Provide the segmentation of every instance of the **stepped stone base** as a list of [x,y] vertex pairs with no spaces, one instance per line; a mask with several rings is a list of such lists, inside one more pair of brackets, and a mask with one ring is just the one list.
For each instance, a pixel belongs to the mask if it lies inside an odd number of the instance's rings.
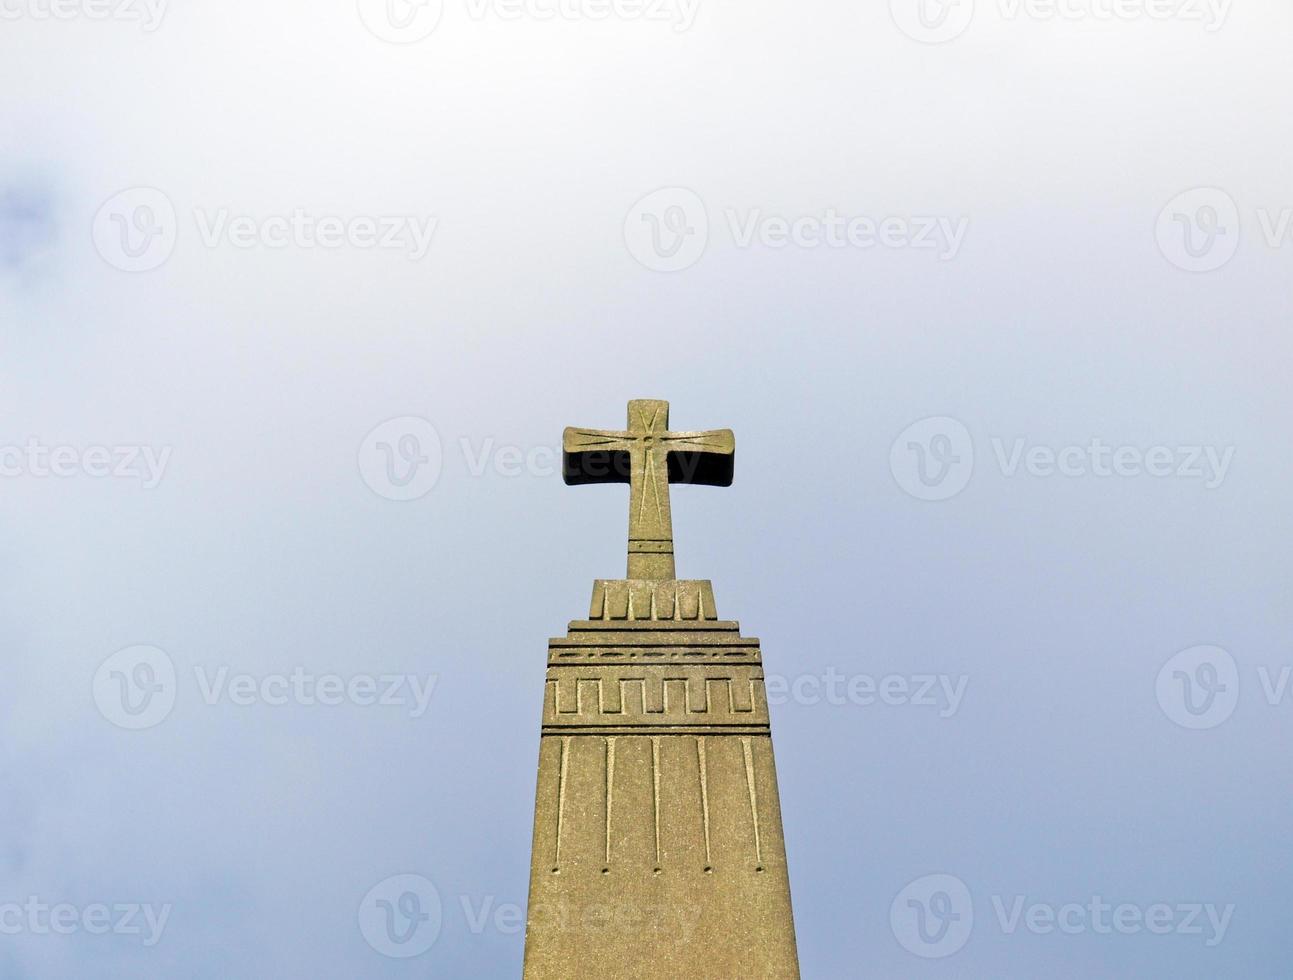
[[538,778],[524,972],[524,980],[629,980],[663,978],[795,980],[799,977],[777,785],[758,640],[741,637],[736,622],[714,620],[710,583],[689,583],[672,593],[704,596],[695,615],[677,620],[678,606],[658,600],[645,606],[669,618],[606,618],[611,593],[633,594],[631,583],[598,583],[593,605],[604,618],[571,622],[568,636],[550,641]]

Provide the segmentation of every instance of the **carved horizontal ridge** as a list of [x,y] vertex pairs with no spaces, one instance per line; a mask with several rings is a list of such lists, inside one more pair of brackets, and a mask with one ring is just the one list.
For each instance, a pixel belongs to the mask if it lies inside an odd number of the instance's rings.
[[741,637],[735,630],[719,632],[702,632],[698,631],[676,632],[652,629],[605,631],[585,631],[573,629],[567,636],[554,638],[549,641],[550,648],[602,646],[618,647],[635,646],[712,646],[758,648],[758,639]]
[[592,666],[568,665],[549,668],[545,693],[543,722],[545,726],[594,725],[617,726],[672,723],[766,725],[768,717],[762,670],[755,664],[692,665],[674,664],[612,664]]
[[615,621],[587,619],[583,620],[571,620],[569,626],[570,632],[627,631],[632,633],[643,632],[681,630],[686,631],[695,631],[707,634],[716,631],[720,632],[739,633],[739,622],[732,620],[655,620]]
[[588,676],[548,677],[556,714],[586,714],[585,698],[596,701],[598,712],[604,714],[627,713],[634,693],[645,712],[667,714],[680,710],[686,713],[708,713],[714,711],[740,714],[754,711],[763,685],[763,676],[731,677],[606,677]]
[[[573,621],[567,636],[550,639],[542,728],[548,733],[636,732],[644,734],[726,732],[767,734],[768,714],[759,640],[741,636],[736,621],[706,620]],[[651,586],[696,584],[652,582]],[[603,589],[616,583],[602,581],[597,586]],[[636,587],[640,582],[618,582]]]
[[712,585],[709,580],[688,580],[635,578],[619,580],[595,580],[589,614],[589,621],[716,621],[716,611]]
[[558,649],[550,651],[549,665],[559,666],[574,661],[632,661],[639,664],[664,664],[680,662],[741,662],[756,665],[762,661],[757,649],[725,648],[704,649],[650,648],[587,648],[583,649]]
[[619,725],[591,725],[569,724],[541,726],[542,737],[599,736],[612,735],[678,737],[696,735],[723,737],[744,735],[757,736],[769,736],[770,728],[767,723],[760,724],[713,723],[701,725],[663,725],[656,723],[630,723]]

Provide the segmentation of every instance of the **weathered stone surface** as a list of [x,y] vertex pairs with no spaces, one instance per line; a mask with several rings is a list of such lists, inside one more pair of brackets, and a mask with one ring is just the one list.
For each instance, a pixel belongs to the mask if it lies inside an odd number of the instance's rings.
[[[629,433],[566,430],[567,482],[631,482],[629,578],[596,582],[589,620],[573,621],[566,636],[550,640],[539,764],[524,971],[525,980],[799,978],[777,785],[759,641],[741,636],[736,622],[718,620],[710,582],[675,580],[667,481],[731,482],[732,433],[668,433],[666,402],[630,402]],[[586,454],[607,448],[612,455],[599,461]],[[687,454],[680,464],[669,458],[672,451]]]

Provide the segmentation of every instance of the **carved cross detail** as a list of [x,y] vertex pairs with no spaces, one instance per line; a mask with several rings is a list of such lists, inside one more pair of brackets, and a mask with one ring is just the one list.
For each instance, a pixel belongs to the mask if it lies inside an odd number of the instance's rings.
[[668,432],[668,401],[658,400],[631,400],[628,406],[628,430],[619,432],[568,427],[563,437],[563,473],[566,484],[630,483],[630,510],[628,544],[628,579],[676,579],[669,493],[670,482],[730,486],[733,477],[734,437],[730,429],[701,432]]

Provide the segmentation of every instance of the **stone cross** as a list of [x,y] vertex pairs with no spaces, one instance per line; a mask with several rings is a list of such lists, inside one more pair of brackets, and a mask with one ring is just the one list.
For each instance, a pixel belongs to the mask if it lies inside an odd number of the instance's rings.
[[[737,622],[717,618],[711,581],[675,578],[669,503],[669,482],[731,484],[735,441],[730,431],[670,433],[667,402],[654,400],[630,401],[627,431],[565,429],[563,463],[566,482],[630,484],[628,578],[595,581],[588,619],[571,620],[567,634],[549,640],[536,788],[523,980],[800,980],[762,652],[758,639],[741,635]],[[604,927],[608,909],[631,912]]]
[[734,436],[730,429],[701,432],[668,432],[668,401],[642,399],[628,402],[628,431],[609,431],[567,427],[563,439],[563,473],[566,484],[630,483],[627,579],[670,580],[676,578],[669,493],[670,482],[730,486],[733,478]]

